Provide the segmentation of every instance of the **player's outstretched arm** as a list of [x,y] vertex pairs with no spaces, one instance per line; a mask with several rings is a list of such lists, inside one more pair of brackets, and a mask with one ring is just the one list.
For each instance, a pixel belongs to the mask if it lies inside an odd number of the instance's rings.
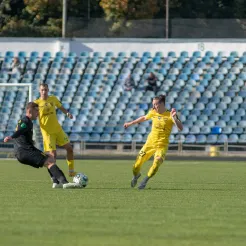
[[179,131],[182,131],[183,130],[183,126],[182,123],[177,116],[177,113],[175,108],[172,108],[171,113],[174,123],[177,127]]
[[12,138],[11,136],[8,136],[4,138],[4,141],[5,143],[13,139]]
[[124,128],[126,128],[132,125],[137,124],[143,122],[147,120],[145,117],[146,116],[142,116],[137,119],[130,122],[124,123]]
[[66,114],[67,117],[71,119],[73,119],[73,115],[68,112],[63,106],[59,107],[60,110],[65,114]]

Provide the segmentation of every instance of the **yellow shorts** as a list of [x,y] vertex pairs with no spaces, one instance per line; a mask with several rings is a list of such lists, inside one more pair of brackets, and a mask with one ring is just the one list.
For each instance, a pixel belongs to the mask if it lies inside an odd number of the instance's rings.
[[44,151],[46,152],[54,150],[56,150],[56,145],[60,146],[64,146],[66,144],[70,142],[70,141],[66,133],[62,130],[60,132],[53,134],[48,134],[47,132],[43,131],[42,132],[43,139]]
[[161,157],[164,161],[166,154],[166,153],[168,149],[168,145],[165,146],[160,148],[157,148],[150,144],[145,144],[140,151],[137,158],[139,158],[143,159],[144,162],[148,160],[154,155],[154,158],[159,157]]

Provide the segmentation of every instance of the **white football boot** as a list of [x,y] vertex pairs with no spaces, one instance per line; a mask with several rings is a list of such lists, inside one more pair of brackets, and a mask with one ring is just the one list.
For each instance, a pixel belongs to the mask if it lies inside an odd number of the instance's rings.
[[56,189],[59,188],[63,188],[63,184],[58,183],[60,184],[54,183],[52,184],[52,188]]
[[83,188],[80,184],[76,183],[65,183],[67,184],[63,184],[63,189],[78,189],[79,187],[79,189]]

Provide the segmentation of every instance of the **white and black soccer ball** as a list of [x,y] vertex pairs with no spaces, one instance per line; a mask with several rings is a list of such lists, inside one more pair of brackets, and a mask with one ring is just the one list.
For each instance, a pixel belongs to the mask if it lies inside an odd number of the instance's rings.
[[84,174],[82,173],[78,173],[74,176],[73,181],[73,182],[79,184],[83,187],[86,187],[88,183],[88,177]]

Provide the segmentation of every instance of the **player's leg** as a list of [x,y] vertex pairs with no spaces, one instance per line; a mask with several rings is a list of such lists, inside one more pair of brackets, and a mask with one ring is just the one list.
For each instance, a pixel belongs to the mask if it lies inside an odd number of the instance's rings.
[[73,148],[66,133],[63,130],[57,134],[57,145],[61,146],[66,149],[67,155],[67,162],[69,170],[69,176],[71,177],[75,176],[74,163],[74,155]]
[[[56,136],[54,135],[47,134],[46,132],[42,132],[43,140],[44,151],[50,155],[56,160]],[[55,188],[59,187],[59,182],[52,174],[49,170],[50,169],[47,169],[51,178],[51,179],[53,183],[53,188]]]
[[[47,169],[50,175],[51,179],[53,183],[53,188],[57,188],[60,187],[59,181],[55,178],[49,170],[50,169]],[[56,150],[51,150],[53,151],[46,151],[46,153],[53,157],[55,161],[56,159]]]
[[71,144],[72,143],[68,143],[63,146],[66,150],[67,152],[67,162],[69,170],[69,175],[70,177],[74,177],[76,174],[75,170],[74,169],[74,155],[73,148]]
[[154,154],[154,149],[153,151],[152,147],[147,144],[145,144],[140,151],[136,159],[136,161],[133,166],[133,177],[131,181],[131,187],[135,187],[137,183],[137,181],[141,175],[140,171],[142,166],[144,162],[148,161],[153,154]]
[[55,160],[53,156],[48,156],[48,157],[44,163],[43,167],[44,166],[47,167],[48,171],[50,172],[52,176],[56,178],[59,182],[59,183],[63,185],[64,184],[68,183],[68,182],[64,174],[60,168],[56,165],[55,164]]
[[54,134],[48,134],[42,133],[43,139],[44,152],[50,155],[56,160],[57,155],[56,150],[56,135]]
[[48,151],[44,151],[50,155],[56,160],[57,156],[57,154],[56,150],[52,150]]
[[52,181],[52,188],[61,188],[62,187],[62,183],[61,185],[58,180],[53,176],[49,169],[47,169],[49,174]]
[[46,154],[34,147],[32,149],[28,150],[28,151],[24,149],[19,150],[16,154],[17,160],[23,164],[31,166],[35,168],[41,168],[44,166],[48,168],[53,177],[54,177],[58,180],[61,185],[63,186],[58,188],[82,188],[79,184],[71,183],[68,182],[64,174],[55,163],[55,159],[53,157]]
[[144,189],[146,187],[147,183],[149,180],[151,178],[156,174],[160,166],[163,162],[164,161],[167,149],[167,147],[165,147],[165,148],[157,150],[155,153],[154,160],[152,165],[149,170],[147,175],[140,184],[138,188],[140,189]]
[[53,176],[58,180],[61,185],[62,183],[62,188],[67,189],[82,188],[79,184],[75,183],[69,183],[66,178],[64,174],[60,168],[55,164],[55,159],[51,156],[49,156],[46,160],[44,164],[44,166],[46,166]]

